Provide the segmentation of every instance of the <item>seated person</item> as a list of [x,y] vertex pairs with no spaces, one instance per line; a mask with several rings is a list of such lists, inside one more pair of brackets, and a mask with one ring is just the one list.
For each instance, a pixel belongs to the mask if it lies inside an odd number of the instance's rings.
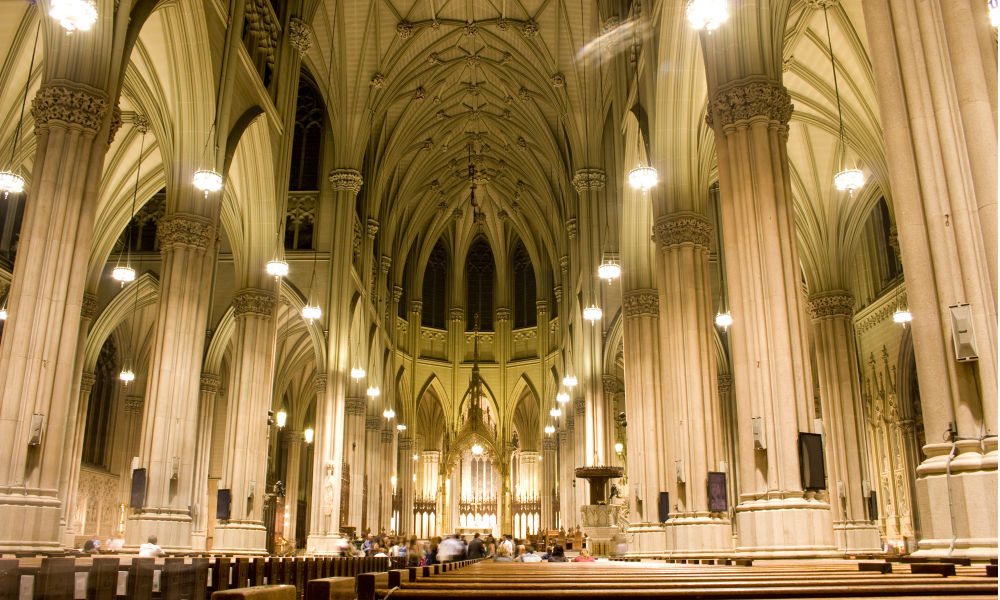
[[510,555],[510,551],[508,547],[504,544],[500,544],[497,548],[496,555],[493,559],[494,562],[514,562]]
[[580,549],[579,555],[573,558],[572,562],[594,562],[597,560],[592,556],[587,548]]
[[548,560],[548,562],[568,562],[568,559],[565,555],[564,547],[558,544],[554,546],[554,547]]
[[541,557],[535,554],[535,550],[533,546],[529,545],[523,553],[518,556],[518,561],[526,563],[536,563],[541,562]]

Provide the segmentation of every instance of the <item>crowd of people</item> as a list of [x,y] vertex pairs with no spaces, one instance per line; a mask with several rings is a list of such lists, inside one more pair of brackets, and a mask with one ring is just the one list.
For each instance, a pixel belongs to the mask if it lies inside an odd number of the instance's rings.
[[405,557],[408,566],[424,566],[470,559],[491,559],[495,562],[592,562],[596,560],[585,547],[573,558],[568,558],[562,545],[556,544],[539,553],[532,544],[516,543],[508,533],[498,540],[491,535],[483,536],[477,532],[468,543],[457,534],[445,537],[434,537],[429,540],[421,542],[415,537],[392,536],[382,532],[376,535],[369,533],[363,538],[357,537],[345,550],[345,555],[377,557]]

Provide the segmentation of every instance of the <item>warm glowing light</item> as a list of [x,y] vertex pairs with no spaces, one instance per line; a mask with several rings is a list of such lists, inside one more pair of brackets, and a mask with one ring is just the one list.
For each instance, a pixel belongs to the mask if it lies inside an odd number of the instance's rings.
[[550,434],[554,433],[555,429],[553,425],[549,425],[545,426],[544,430],[546,434]]
[[658,182],[658,175],[656,169],[650,166],[640,165],[631,170],[628,175],[628,180],[629,184],[633,189],[645,192],[655,186]]
[[606,280],[609,284],[621,275],[621,266],[611,259],[607,259],[598,267],[598,274],[600,278]]
[[619,442],[615,444],[615,451],[620,454],[622,453],[624,449],[624,445],[620,442]]
[[865,181],[865,177],[862,171],[858,169],[849,169],[837,173],[834,177],[834,183],[837,190],[842,191],[848,191],[852,196],[854,191],[863,187]]
[[120,380],[126,385],[131,382],[135,380],[135,375],[132,370],[127,368],[123,368],[119,375]]
[[570,401],[570,397],[568,393],[564,392],[559,392],[556,396],[557,403],[562,404],[568,403]]
[[83,31],[89,30],[96,21],[98,15],[96,6],[88,0],[51,0],[50,16],[58,21],[68,34],[78,30]]
[[567,375],[563,377],[562,382],[563,385],[568,388],[573,388],[579,383],[576,377],[572,375]]
[[726,329],[733,324],[733,319],[730,313],[726,312],[717,314],[715,318],[715,324],[719,327]]
[[552,417],[556,418],[561,417],[562,413],[561,409],[557,408],[552,408],[549,413]]
[[318,306],[306,305],[301,312],[303,318],[307,320],[312,324],[314,320],[318,320],[322,314],[321,310]]
[[380,388],[373,386],[369,386],[366,391],[366,395],[371,398],[377,398],[380,394]]
[[269,261],[266,266],[266,270],[267,274],[276,278],[287,276],[289,272],[289,266],[285,261],[274,259],[276,260]]
[[476,456],[482,455],[483,451],[483,448],[479,443],[475,444],[471,447],[471,453]]
[[125,283],[128,283],[134,281],[136,277],[136,271],[127,265],[125,266],[117,266],[113,269],[112,274],[113,279],[120,282],[123,287]]
[[356,366],[351,368],[351,376],[355,381],[359,381],[361,379],[365,377],[366,373],[365,369],[359,366]]
[[729,18],[728,8],[726,0],[690,0],[686,10],[686,16],[693,28],[700,30],[705,30],[710,32],[716,29]]
[[308,428],[303,431],[304,439],[305,443],[309,444],[313,442],[314,438],[314,431],[312,428]]
[[397,477],[394,475],[390,477],[391,484],[394,488],[397,484]]
[[216,192],[222,188],[222,176],[214,170],[200,170],[195,172],[193,179],[193,185],[198,189],[206,193],[211,192]]
[[893,315],[893,321],[904,326],[913,320],[912,314],[908,310],[900,308],[895,311]]
[[383,416],[387,419],[391,420],[395,417],[395,413],[393,409],[389,408],[388,408],[383,412]]
[[287,421],[287,413],[283,410],[279,410],[276,414],[276,423],[277,427],[282,428],[286,425]]
[[583,318],[591,323],[592,325],[602,318],[603,312],[600,308],[595,305],[591,305],[583,310]]
[[416,454],[415,453],[412,457],[414,461],[418,460],[418,455]]
[[7,310],[5,307],[4,308],[0,308],[0,321],[4,321],[6,320],[8,315]]
[[1000,27],[1000,2],[997,0],[988,0],[988,4],[991,24],[994,28]]
[[0,190],[6,194],[13,193],[19,193],[23,191],[25,185],[25,181],[21,176],[9,171],[0,171]]
[[405,431],[407,428],[408,427],[404,424],[398,424],[396,427],[398,431]]

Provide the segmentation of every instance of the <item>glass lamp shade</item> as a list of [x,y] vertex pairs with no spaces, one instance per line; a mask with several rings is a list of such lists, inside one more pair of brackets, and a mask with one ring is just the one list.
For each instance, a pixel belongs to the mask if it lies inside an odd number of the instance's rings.
[[639,165],[631,170],[628,175],[628,181],[630,186],[634,189],[644,192],[655,186],[658,182],[658,175],[656,169],[647,165]]
[[585,320],[589,321],[592,325],[602,318],[603,312],[600,308],[595,305],[591,305],[583,310],[583,316]]
[[356,366],[351,368],[351,378],[357,381],[365,377],[366,373],[365,369],[359,366]]
[[545,426],[544,430],[546,434],[550,434],[554,433],[555,429],[553,425],[549,425]]
[[315,320],[319,319],[322,314],[321,310],[318,306],[306,305],[302,310],[301,314],[303,318],[307,320],[311,323]]
[[366,395],[371,398],[377,398],[380,394],[380,388],[373,386],[369,386],[366,391]]
[[834,177],[834,183],[837,190],[842,191],[847,191],[852,194],[856,190],[862,188],[865,182],[865,177],[862,171],[858,169],[849,169],[837,173]]
[[193,179],[193,185],[198,189],[206,193],[211,192],[215,192],[221,189],[223,181],[220,174],[213,170],[200,170],[195,172]]
[[556,396],[557,403],[562,404],[568,403],[570,399],[569,394],[565,392],[559,392]]
[[576,377],[572,375],[565,375],[562,380],[563,385],[568,388],[573,388],[579,383]]
[[3,308],[0,308],[0,321],[4,321],[6,320],[8,315],[7,310],[4,306]]
[[98,14],[95,4],[87,0],[51,0],[50,16],[58,21],[68,34],[78,30],[83,31],[89,30],[96,21]]
[[716,29],[729,18],[728,8],[726,0],[690,0],[686,10],[686,15],[689,22],[694,29],[699,30],[712,31]]
[[131,382],[135,380],[135,374],[131,369],[127,368],[123,368],[119,375],[120,380],[126,385]]
[[282,428],[286,425],[287,421],[287,412],[283,410],[279,410],[276,414],[276,423],[277,427]]
[[19,193],[24,190],[25,182],[22,177],[10,171],[0,171],[0,191],[1,191],[7,194],[14,193]]
[[123,287],[125,283],[133,282],[136,278],[136,271],[127,265],[123,266],[116,266],[112,272],[112,278],[122,284]]
[[615,444],[615,449],[616,453],[622,453],[624,449],[624,445],[620,442],[619,442]]
[[310,444],[314,441],[314,430],[311,428],[306,428],[303,433],[305,443]]
[[715,318],[715,323],[718,327],[727,328],[733,324],[733,319],[730,313],[726,312],[717,314]]
[[895,311],[893,315],[893,322],[906,326],[905,325],[913,320],[912,314],[908,310],[900,308]]
[[289,266],[285,261],[275,259],[267,263],[266,268],[267,274],[276,278],[287,276],[289,272]]
[[395,413],[393,409],[389,408],[388,408],[383,412],[383,416],[387,419],[392,419],[395,417]]
[[396,427],[398,431],[405,431],[407,428],[408,427],[404,424],[398,424]]
[[553,418],[557,418],[561,416],[563,414],[562,413],[561,409],[557,408],[552,408],[549,413]]
[[617,263],[610,259],[603,262],[598,269],[598,274],[601,279],[605,280],[610,284],[613,280],[618,278],[621,274],[621,266]]
[[479,443],[475,444],[471,447],[471,453],[476,456],[482,455],[483,453],[483,448]]

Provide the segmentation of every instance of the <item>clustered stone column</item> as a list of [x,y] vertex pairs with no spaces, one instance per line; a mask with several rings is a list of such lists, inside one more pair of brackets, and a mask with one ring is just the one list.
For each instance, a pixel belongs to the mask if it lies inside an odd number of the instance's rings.
[[212,435],[216,408],[216,400],[220,383],[220,376],[209,373],[202,373],[200,380],[200,389],[201,395],[199,405],[198,427],[197,432],[198,436],[195,448],[196,456],[194,467],[194,484],[192,496],[195,500],[194,506],[198,508],[197,512],[192,516],[194,520],[192,531],[192,550],[206,550],[208,520],[215,517],[208,514],[208,475],[211,452]]
[[70,458],[64,471],[64,477],[66,477],[63,512],[63,543],[68,547],[74,547],[77,530],[77,524],[72,517],[76,509],[76,501],[79,485],[79,478],[84,438],[86,426],[86,417],[91,393],[97,377],[92,373],[86,371],[81,374],[79,390],[79,395],[73,441],[67,451],[70,457],[78,457],[74,460]]
[[367,415],[365,422],[365,453],[366,497],[362,522],[362,529],[377,533],[382,524],[380,520],[380,493],[383,478],[382,471],[382,462],[380,458],[380,435],[382,420],[380,415]]
[[379,459],[382,463],[382,475],[380,480],[381,490],[379,509],[379,527],[388,531],[392,522],[392,500],[394,489],[391,482],[396,473],[395,432],[385,428],[380,431],[380,440]]
[[303,444],[304,440],[304,434],[302,430],[286,429],[283,433],[283,439],[286,450],[285,482],[285,503],[287,518],[287,524],[284,534],[285,539],[295,541],[297,534],[298,505]]
[[344,451],[350,474],[350,491],[348,511],[348,523],[356,528],[356,531],[361,532],[363,503],[362,492],[364,485],[366,447],[365,421],[366,402],[364,397],[350,397],[345,400],[345,446]]
[[[65,80],[43,82],[32,104],[37,148],[19,239],[18,252],[7,302],[8,314],[0,347],[0,373],[5,374],[0,396],[0,433],[4,459],[0,472],[0,547],[3,551],[59,549],[62,502],[70,491],[59,487],[68,484],[66,452],[74,443],[77,398],[73,394],[82,302],[102,168],[110,124],[108,95],[104,90]],[[33,415],[42,420],[40,431],[31,427]]]
[[653,227],[653,234],[658,247],[657,276],[661,299],[659,307],[661,378],[661,392],[665,401],[660,421],[651,424],[666,435],[667,453],[658,457],[667,463],[671,510],[667,526],[667,546],[674,553],[688,555],[717,555],[731,551],[731,528],[725,512],[710,512],[708,501],[708,472],[721,470],[719,463],[722,458],[720,416],[716,383],[716,363],[708,257],[712,228],[709,220],[698,212],[685,211],[659,216]]
[[542,439],[542,454],[540,459],[542,463],[541,479],[539,487],[541,519],[540,528],[543,531],[555,528],[556,524],[554,509],[554,502],[556,490],[558,438],[548,435]]
[[415,449],[414,440],[409,437],[400,436],[398,442],[398,469],[397,484],[401,501],[399,521],[397,525],[397,534],[414,535],[413,511],[415,487],[414,474],[414,463],[413,456]]
[[574,483],[575,477],[574,428],[575,424],[572,415],[567,415],[565,427],[558,432],[559,472],[559,520],[567,531],[573,529],[579,522],[578,514],[579,510],[576,500]]
[[[762,78],[748,78],[720,84],[711,95],[708,119],[715,132],[723,201],[721,205],[727,278],[734,324],[729,330],[737,405],[740,502],[736,509],[739,535],[737,551],[760,555],[820,555],[834,552],[829,506],[822,498],[803,492],[799,471],[798,433],[812,429],[812,394],[807,341],[804,325],[793,205],[790,189],[786,143],[792,107],[788,93],[780,83]],[[754,437],[755,422],[760,433],[756,447]]]

